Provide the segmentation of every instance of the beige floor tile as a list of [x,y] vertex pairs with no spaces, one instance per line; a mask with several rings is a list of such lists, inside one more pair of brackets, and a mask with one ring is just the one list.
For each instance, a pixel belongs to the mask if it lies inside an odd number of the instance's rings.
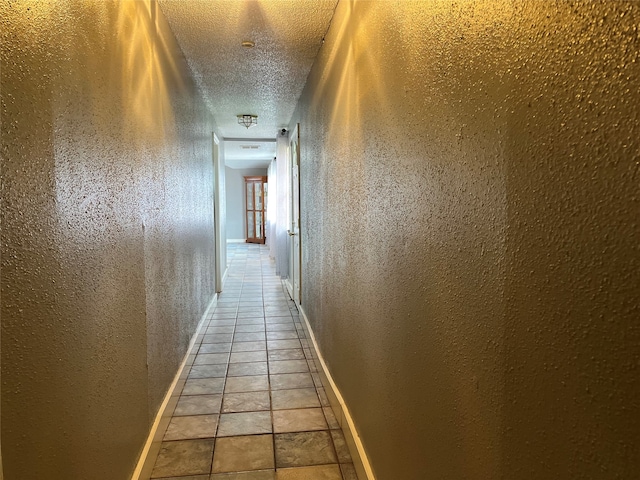
[[225,389],[225,393],[234,393],[254,391],[268,390],[269,387],[268,382],[268,375],[258,375],[256,376],[232,377],[227,378]]
[[210,475],[206,474],[206,475],[180,476],[182,477],[167,477],[152,479],[155,480],[210,480]]
[[[275,470],[260,470],[262,471],[243,472],[233,473],[215,474],[211,475],[210,480],[276,480],[276,474]],[[183,480],[181,479],[175,479],[178,480]]]
[[317,407],[321,406],[315,388],[309,388],[307,389],[272,390],[272,409],[274,410]]
[[254,435],[256,436],[226,437],[216,439],[215,452],[213,456],[213,462],[212,473],[235,472],[270,469],[274,469],[274,462],[273,439],[272,435]]
[[262,375],[268,373],[267,362],[245,362],[243,363],[236,363],[230,364],[228,371],[228,376],[243,376]]
[[337,463],[337,458],[334,449],[331,437],[328,431],[274,434],[276,463],[277,468],[295,467]]
[[268,352],[269,361],[292,360],[304,360],[305,358],[304,353],[302,349],[284,349],[282,350],[272,350]]
[[211,326],[206,329],[205,332],[208,335],[224,334],[233,333],[234,331],[234,326],[232,325],[220,325],[216,326]]
[[222,306],[218,305],[214,310],[213,314],[220,313],[232,313],[236,312],[238,307],[233,304],[229,306]]
[[305,467],[277,469],[276,480],[342,480],[341,471],[339,465],[333,464],[331,465],[325,465]]
[[216,353],[225,353],[231,351],[231,343],[216,343],[212,344],[202,344],[198,351],[199,354]]
[[265,318],[271,318],[282,317],[291,320],[291,316],[292,314],[291,310],[285,307],[265,307]]
[[[238,309],[238,314],[246,314],[249,316],[255,316],[257,317],[263,315],[264,311],[264,308],[260,306],[239,306]],[[262,292],[258,292],[254,292],[256,297],[261,296]],[[246,292],[249,293],[251,292]]]
[[185,383],[185,385],[182,391],[182,395],[196,395],[217,394],[222,393],[225,382],[225,378],[206,378],[204,379],[188,379]]
[[265,332],[265,325],[263,324],[241,324],[236,326],[235,331],[236,333],[249,332]]
[[270,396],[268,391],[259,391],[255,392],[231,393],[225,394],[223,399],[222,412],[225,413],[230,413],[250,411],[261,411],[270,410]]
[[314,388],[314,384],[311,375],[308,373],[288,373],[286,374],[282,374],[270,375],[270,385],[272,390],[294,389],[301,388]]
[[274,374],[295,373],[304,372],[308,372],[309,368],[306,360],[282,360],[278,361],[271,361],[269,364],[269,373]]
[[181,416],[172,418],[166,431],[164,437],[164,441],[214,437],[216,433],[216,429],[218,422],[218,415],[198,415],[196,416]]
[[211,458],[213,453],[214,443],[214,439],[207,439],[205,440],[194,440],[163,442],[153,470],[151,477],[154,478],[196,475],[210,472],[211,466]]
[[175,409],[172,416],[198,415],[215,414],[220,412],[222,397],[221,393],[214,395],[205,395],[185,396],[181,396],[178,401]]
[[234,342],[243,342],[264,341],[265,339],[265,332],[236,332],[234,336]]
[[238,314],[237,324],[241,325],[252,324],[264,324],[264,319],[262,315],[258,316],[254,314]]
[[251,412],[231,413],[221,414],[219,427],[217,432],[218,437],[248,435],[272,433],[271,414],[267,411],[262,412]]
[[213,353],[209,354],[198,354],[195,359],[194,365],[203,365],[220,364],[224,364],[228,363],[229,357],[229,353]]
[[290,316],[292,315],[278,316],[272,315],[269,315],[265,316],[265,323],[268,324],[292,324],[293,320],[294,319]]
[[262,351],[266,349],[266,341],[247,341],[245,342],[234,342],[231,349],[232,353],[239,352]]
[[225,377],[227,368],[226,362],[225,364],[198,365],[192,366],[188,376],[188,378],[204,378]]
[[274,433],[280,433],[297,432],[321,430],[328,430],[328,426],[321,408],[304,409],[284,410],[273,411],[273,427]]
[[296,340],[267,340],[267,347],[269,350],[284,349],[296,349],[303,348],[299,340],[295,339]]
[[267,361],[267,355],[265,349],[259,351],[239,352],[235,352],[231,353],[230,359],[230,363],[258,362],[263,362]]
[[228,317],[224,318],[222,318],[212,319],[209,326],[234,326],[235,324],[235,316],[229,315]]
[[268,332],[287,331],[295,331],[295,326],[294,324],[291,320],[290,322],[282,323],[267,323],[266,326],[266,331]]
[[298,339],[298,333],[294,330],[289,331],[275,331],[267,332],[266,336],[268,340],[294,339]]
[[233,337],[233,333],[223,333],[221,334],[205,334],[203,338],[203,344],[209,344],[228,343],[232,341]]

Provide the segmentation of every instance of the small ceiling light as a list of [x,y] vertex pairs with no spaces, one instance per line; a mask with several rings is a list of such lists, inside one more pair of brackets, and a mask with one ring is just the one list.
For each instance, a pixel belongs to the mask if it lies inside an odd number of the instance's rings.
[[249,48],[254,48],[255,46],[255,42],[248,40],[246,40],[241,43],[242,47]]
[[237,115],[238,123],[239,124],[244,126],[248,129],[249,128],[257,125],[257,120],[258,116],[256,115],[244,114],[240,115]]

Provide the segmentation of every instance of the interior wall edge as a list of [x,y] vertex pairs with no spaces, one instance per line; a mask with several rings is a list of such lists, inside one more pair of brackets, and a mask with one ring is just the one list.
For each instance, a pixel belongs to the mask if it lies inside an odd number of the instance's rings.
[[164,397],[162,404],[157,412],[152,426],[147,437],[147,439],[141,452],[135,469],[131,476],[131,480],[149,480],[153,468],[155,460],[159,451],[164,433],[172,415],[179,397],[173,395],[175,391],[181,389],[186,379],[182,374],[190,359],[194,345],[210,312],[214,309],[217,304],[218,298],[218,293],[215,293],[212,297],[195,330],[183,359]]

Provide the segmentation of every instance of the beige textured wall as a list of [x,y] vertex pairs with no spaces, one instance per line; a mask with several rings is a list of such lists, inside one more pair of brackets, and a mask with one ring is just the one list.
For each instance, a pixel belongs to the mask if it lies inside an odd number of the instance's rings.
[[395,2],[341,0],[292,122],[301,122],[302,183],[303,303],[332,374],[351,411],[379,480],[468,479],[633,478],[640,469],[640,396],[639,249],[640,115],[639,41],[640,7],[636,2],[440,1],[430,0]]
[[212,184],[211,132],[214,126],[173,37],[155,3],[147,1],[0,1],[2,138],[2,444],[6,480],[128,479],[162,398],[186,349],[188,340],[213,293]]

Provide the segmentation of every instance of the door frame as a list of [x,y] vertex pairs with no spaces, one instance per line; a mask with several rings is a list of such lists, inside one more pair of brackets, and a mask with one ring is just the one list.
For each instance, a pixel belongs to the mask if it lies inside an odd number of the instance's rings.
[[222,292],[223,275],[222,256],[222,247],[226,248],[226,239],[222,238],[223,228],[222,230],[221,207],[222,200],[221,191],[220,164],[220,142],[215,132],[212,133],[212,148],[214,179],[213,206],[214,214],[214,237],[215,251],[214,255],[215,267],[215,292],[218,293]]
[[301,268],[301,247],[300,222],[300,126],[298,122],[289,138],[289,145],[287,159],[290,180],[288,189],[289,205],[289,223],[287,231],[289,235],[289,270],[286,283],[287,288],[291,297],[299,307],[301,304],[301,283],[302,279]]

